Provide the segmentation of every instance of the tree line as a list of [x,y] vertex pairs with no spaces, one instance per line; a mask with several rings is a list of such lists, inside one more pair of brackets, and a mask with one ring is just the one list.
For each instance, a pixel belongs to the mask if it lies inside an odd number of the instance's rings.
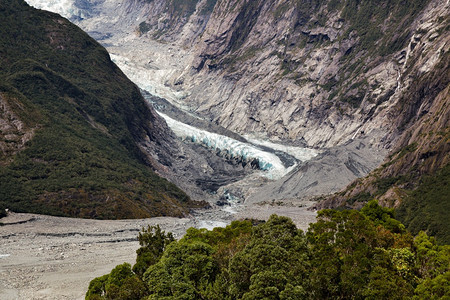
[[235,221],[225,228],[216,228],[212,230],[190,228],[182,239],[176,241],[171,233],[166,233],[158,226],[143,228],[138,237],[141,246],[137,251],[137,257],[135,266],[125,263],[117,266],[110,273],[92,280],[85,299],[246,299],[278,299],[282,300],[305,299],[450,299],[450,245],[438,245],[434,238],[421,231],[416,237],[411,235],[400,222],[394,219],[394,210],[379,206],[373,199],[362,210],[323,210],[318,212],[317,221],[311,225],[305,234],[287,217],[272,215],[267,222],[257,222],[253,220]]

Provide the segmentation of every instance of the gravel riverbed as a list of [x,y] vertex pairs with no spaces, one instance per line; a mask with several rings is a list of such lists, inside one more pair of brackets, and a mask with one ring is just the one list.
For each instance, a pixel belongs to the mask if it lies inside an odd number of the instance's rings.
[[94,278],[109,273],[116,265],[126,262],[133,264],[136,257],[135,251],[140,247],[136,237],[143,226],[159,224],[165,232],[173,232],[176,238],[182,237],[187,228],[229,223],[234,219],[250,218],[266,219],[273,213],[290,216],[303,231],[315,218],[315,213],[306,210],[306,208],[292,205],[280,206],[265,205],[248,208],[241,207],[237,212],[230,214],[218,208],[194,213],[190,218],[173,218],[165,217],[131,220],[93,220],[46,216],[33,214],[11,213],[7,217],[0,220],[4,225],[0,227],[0,300],[25,299],[83,299],[89,283]]

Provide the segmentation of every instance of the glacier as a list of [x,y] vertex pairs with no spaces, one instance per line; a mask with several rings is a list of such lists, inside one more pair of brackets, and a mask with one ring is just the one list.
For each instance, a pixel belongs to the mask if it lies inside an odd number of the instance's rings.
[[[250,143],[243,143],[231,138],[214,133],[202,130],[173,119],[163,113],[158,111],[158,107],[154,106],[159,115],[164,118],[166,122],[171,129],[179,138],[203,145],[208,148],[214,151],[225,151],[230,157],[238,157],[244,161],[257,160],[259,169],[264,170],[264,177],[274,180],[279,179],[295,168],[297,164],[287,167],[283,163],[280,158],[276,154],[260,149],[257,145],[277,151],[283,152],[300,161],[306,161],[318,155],[319,151],[312,149],[299,147],[287,146],[257,139],[252,137]],[[164,80],[160,80],[165,77],[174,70],[150,70],[137,64],[128,58],[111,53],[111,58],[129,78],[141,88],[151,94],[165,99],[175,106],[189,114],[189,108],[183,103],[184,93],[172,90],[169,86],[161,84]]]
[[83,9],[78,8],[75,4],[74,0],[25,0],[29,5],[39,9],[47,10],[53,12],[60,14],[62,16],[71,20],[76,19],[83,19],[87,17],[88,12]]
[[[263,171],[262,175],[267,178],[273,180],[279,179],[287,174],[297,166],[297,162],[287,167],[282,161],[272,150],[283,152],[294,158],[298,161],[306,161],[316,156],[319,152],[315,149],[287,146],[251,137],[244,137],[251,143],[244,143],[228,137],[196,128],[173,119],[163,113],[158,112],[165,120],[168,125],[176,135],[180,138],[203,145],[211,150],[226,153],[228,157],[237,158],[245,162],[257,162],[258,168]],[[163,84],[165,78],[177,71],[170,67],[149,69],[148,66],[144,67],[126,57],[114,53],[110,53],[111,60],[116,63],[126,75],[142,89],[147,91],[154,95],[167,99],[173,105],[189,114],[189,108],[182,100],[186,96],[185,92],[175,91]],[[36,8],[48,10],[59,14],[71,20],[80,20],[89,17],[90,12],[88,6],[94,2],[67,0],[25,0],[28,4]]]
[[163,117],[169,127],[179,138],[203,145],[208,148],[217,151],[226,151],[231,158],[238,158],[247,161],[256,160],[258,164],[259,169],[265,172],[264,176],[273,180],[279,179],[295,168],[297,164],[287,167],[286,168],[278,156],[274,154],[257,148],[257,147],[250,144],[241,142],[229,137],[202,130],[173,119],[166,115],[160,112],[157,113],[162,117]]
[[286,153],[287,154],[294,157],[298,160],[302,161],[306,161],[311,159],[317,156],[320,152],[319,150],[308,148],[289,146],[275,143],[265,140],[256,139],[250,135],[244,135],[243,137],[250,142],[254,144],[262,146]]
[[[250,143],[244,143],[228,137],[202,130],[175,120],[161,112],[158,112],[158,108],[154,106],[156,111],[165,119],[168,125],[177,136],[182,139],[201,144],[214,151],[225,151],[230,157],[239,157],[244,161],[257,160],[259,169],[266,171],[263,176],[269,179],[276,180],[282,177],[295,168],[297,164],[286,167],[276,154],[266,151],[267,148],[285,153],[299,161],[307,161],[318,155],[318,150],[300,147],[287,146],[255,138],[248,138],[244,136]],[[142,89],[153,95],[166,99],[170,103],[189,114],[189,107],[182,102],[185,96],[183,92],[175,91],[161,83],[167,75],[175,70],[167,69],[150,70],[146,67],[140,66],[128,58],[111,53],[111,58],[131,80],[135,83]]]

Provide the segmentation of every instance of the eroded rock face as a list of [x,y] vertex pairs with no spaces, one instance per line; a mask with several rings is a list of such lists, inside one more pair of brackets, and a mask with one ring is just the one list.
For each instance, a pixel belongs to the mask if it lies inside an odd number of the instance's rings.
[[[407,8],[395,2],[369,3],[355,7],[347,3],[312,3],[301,1],[289,3],[280,0],[262,1],[227,0],[193,0],[180,3],[172,0],[156,0],[152,1],[130,0],[124,1],[110,0],[105,2],[92,1],[88,17],[81,20],[71,16],[84,29],[104,41],[109,51],[128,58],[148,73],[147,81],[153,81],[151,93],[168,98],[194,113],[234,132],[284,141],[303,141],[314,147],[328,147],[343,144],[356,137],[369,138],[372,145],[389,148],[400,133],[392,124],[410,117],[408,112],[399,112],[396,108],[402,96],[421,75],[435,68],[437,63],[448,50],[449,37],[445,30],[448,25],[449,4],[443,0],[424,1]],[[131,62],[126,60],[121,67]]]
[[[153,15],[162,7],[160,1],[150,2],[147,8],[148,14],[148,31],[139,38],[172,42],[173,47],[189,46],[191,55],[185,59],[185,67],[172,72],[164,81],[165,85],[183,92],[183,103],[198,114],[233,131],[244,134],[249,132],[277,140],[305,140],[309,146],[326,147],[342,144],[352,138],[365,135],[371,137],[373,145],[382,142],[386,147],[399,133],[392,129],[392,120],[403,116],[391,113],[403,93],[420,74],[433,69],[440,56],[448,50],[448,37],[443,30],[448,22],[448,4],[444,1],[431,1],[411,12],[411,16],[403,16],[398,7],[391,7],[384,2],[384,9],[393,11],[389,16],[379,11],[372,12],[372,21],[368,22],[354,19],[350,8],[345,6],[331,7],[327,5],[288,4],[283,1],[252,1],[233,0],[229,1],[218,1],[208,17],[202,9],[204,1],[197,2],[197,10],[181,19],[162,13]],[[162,18],[177,25],[167,30],[154,24]],[[197,26],[200,14],[203,26]]]
[[[308,145],[321,147],[342,144],[352,138],[363,135],[371,136],[376,144],[387,137],[387,141],[393,138],[391,125],[392,120],[403,116],[389,114],[404,92],[423,73],[433,69],[437,61],[448,49],[449,36],[441,33],[446,24],[442,17],[448,16],[448,7],[444,1],[432,3],[405,28],[399,29],[406,38],[401,47],[396,47],[391,40],[385,41],[380,37],[368,46],[350,20],[345,17],[343,11],[327,11],[326,7],[315,8],[303,13],[299,11],[299,7],[286,7],[281,17],[276,14],[283,7],[281,1],[266,1],[252,8],[245,1],[236,1],[234,10],[228,12],[224,1],[218,3],[198,46],[197,60],[191,64],[196,71],[186,85],[193,93],[185,100],[192,104],[201,115],[206,115],[227,128],[241,133],[256,132],[277,139],[294,139],[304,138]],[[393,20],[386,18],[385,23],[397,29],[398,24],[390,24]],[[386,48],[384,56],[380,54],[383,42]],[[320,21],[320,14],[326,15],[326,20]],[[200,89],[210,96],[206,98],[200,93]],[[226,1],[231,7],[233,1]],[[385,28],[385,33],[393,29]]]
[[[169,0],[110,0],[95,2],[89,18],[73,20],[105,45],[115,61],[133,81],[153,94],[163,97],[189,113],[238,133],[290,144],[322,148],[337,147],[328,152],[335,156],[333,170],[328,173],[326,159],[303,168],[290,178],[268,185],[264,197],[279,198],[273,191],[281,191],[284,197],[301,197],[306,194],[317,194],[317,190],[331,192],[339,189],[351,180],[364,175],[379,164],[387,149],[397,148],[405,138],[404,130],[422,120],[418,117],[431,106],[436,95],[408,100],[424,77],[431,72],[443,74],[442,62],[449,51],[449,36],[447,32],[449,5],[445,0],[420,1],[407,7],[395,1],[366,3],[353,7],[348,3],[297,1],[193,0],[184,2],[174,11],[177,1]],[[426,90],[438,94],[444,87],[435,86]],[[354,147],[360,141],[366,146],[363,151]],[[205,176],[217,176],[205,166]],[[187,157],[181,151],[179,157]]]
[[450,111],[450,59],[448,55],[439,62],[445,72],[439,73],[431,71],[424,74],[420,83],[410,89],[403,97],[398,109],[406,111],[411,115],[408,119],[403,119],[403,123],[397,122],[397,126],[407,128],[400,136],[391,153],[380,167],[373,171],[365,178],[360,179],[326,200],[316,205],[317,209],[345,206],[360,208],[368,198],[377,198],[384,206],[398,207],[407,196],[406,191],[414,190],[426,176],[434,175],[450,163],[450,145],[449,141],[450,131],[449,125]]
[[14,154],[24,149],[26,141],[32,140],[36,127],[30,126],[25,123],[11,107],[10,102],[15,102],[16,110],[21,110],[20,103],[13,98],[11,98],[4,94],[0,93],[0,163],[8,163]]

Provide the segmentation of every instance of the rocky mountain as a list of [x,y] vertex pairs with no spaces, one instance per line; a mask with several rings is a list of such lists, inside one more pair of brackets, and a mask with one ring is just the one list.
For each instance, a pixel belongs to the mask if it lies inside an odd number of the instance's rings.
[[[430,179],[445,188],[434,199],[437,206],[448,205],[447,171],[448,159],[448,69],[450,4],[446,0],[409,1],[407,6],[403,1],[359,1],[209,0],[109,0],[104,1],[73,1],[72,5],[55,8],[104,44],[114,59],[132,80],[153,94],[165,98],[173,105],[197,117],[252,139],[265,139],[293,146],[303,145],[323,151],[316,159],[302,164],[285,177],[275,182],[264,182],[253,188],[244,187],[246,203],[274,200],[292,200],[327,194],[341,189],[357,177],[363,177],[376,168],[367,178],[358,180],[336,195],[315,207],[358,207],[367,200],[376,197],[389,206],[401,207],[415,201],[431,203],[413,195],[421,189],[431,189]],[[411,211],[409,206],[404,209],[404,221],[407,225],[413,223],[408,216],[420,214],[418,209]],[[438,211],[434,207],[427,218],[432,220]],[[38,6],[42,0],[28,0]],[[383,166],[376,169],[384,158]],[[441,215],[439,219],[450,219]]]
[[106,50],[76,26],[57,14],[36,10],[21,0],[8,0],[0,2],[0,150],[0,207],[22,212],[33,212],[92,218],[138,218],[163,215],[182,216],[189,213],[189,208],[205,205],[193,201],[180,189],[154,172],[165,163],[164,157],[177,150],[176,145],[171,147],[174,139],[167,126],[142,97],[138,89],[111,60]]
[[403,95],[401,106],[399,110],[411,111],[411,118],[404,124],[397,124],[406,128],[395,145],[391,153],[380,167],[376,169],[366,177],[357,180],[340,192],[317,204],[315,208],[326,208],[347,207],[360,208],[368,199],[377,198],[383,205],[397,208],[397,214],[401,221],[407,224],[409,230],[415,234],[420,230],[425,230],[429,233],[434,235],[441,241],[450,242],[449,230],[450,226],[450,176],[449,172],[450,150],[450,132],[449,127],[450,109],[450,57],[447,52],[439,63],[439,67],[423,75],[409,91]]
[[370,136],[374,143],[386,146],[399,135],[399,130],[391,126],[393,120],[404,124],[410,116],[394,114],[395,108],[416,77],[433,70],[448,49],[448,3],[444,1],[415,1],[406,6],[399,1],[365,1],[359,4],[354,1],[257,1],[218,1],[212,10],[210,1],[187,1],[191,7],[176,10],[178,14],[169,13],[178,1],[129,1],[129,9],[139,10],[141,16],[149,16],[137,27],[142,39],[148,38],[196,48],[187,68],[167,79],[166,83],[176,90],[184,91],[186,95],[183,101],[191,110],[229,129],[242,134],[250,132],[281,140],[300,140],[311,146],[321,147],[338,145],[360,136]]
[[[415,113],[413,107],[402,110],[403,95],[415,86],[417,79],[432,71],[442,72],[440,63],[448,51],[448,17],[449,5],[445,0],[413,1],[406,6],[400,1],[365,1],[361,3],[353,1],[298,1],[192,0],[188,1],[166,0],[84,1],[82,5],[75,3],[77,10],[61,11],[92,35],[103,41],[110,51],[131,44],[141,52],[140,56],[131,49],[124,50],[128,58],[148,69],[162,84],[159,92],[198,115],[242,135],[263,136],[292,143],[296,141],[314,147],[326,147],[344,144],[353,139],[368,137],[375,147],[391,147],[405,128],[397,125],[406,125]],[[138,43],[149,43],[156,40],[171,47],[163,49],[169,53],[154,54],[159,49],[142,49]],[[158,62],[171,58],[175,65],[161,70]],[[176,92],[169,96],[160,91],[169,88]],[[113,8],[117,12],[114,17],[107,18]],[[39,6],[40,0],[28,0]],[[121,37],[113,40],[112,35]]]

